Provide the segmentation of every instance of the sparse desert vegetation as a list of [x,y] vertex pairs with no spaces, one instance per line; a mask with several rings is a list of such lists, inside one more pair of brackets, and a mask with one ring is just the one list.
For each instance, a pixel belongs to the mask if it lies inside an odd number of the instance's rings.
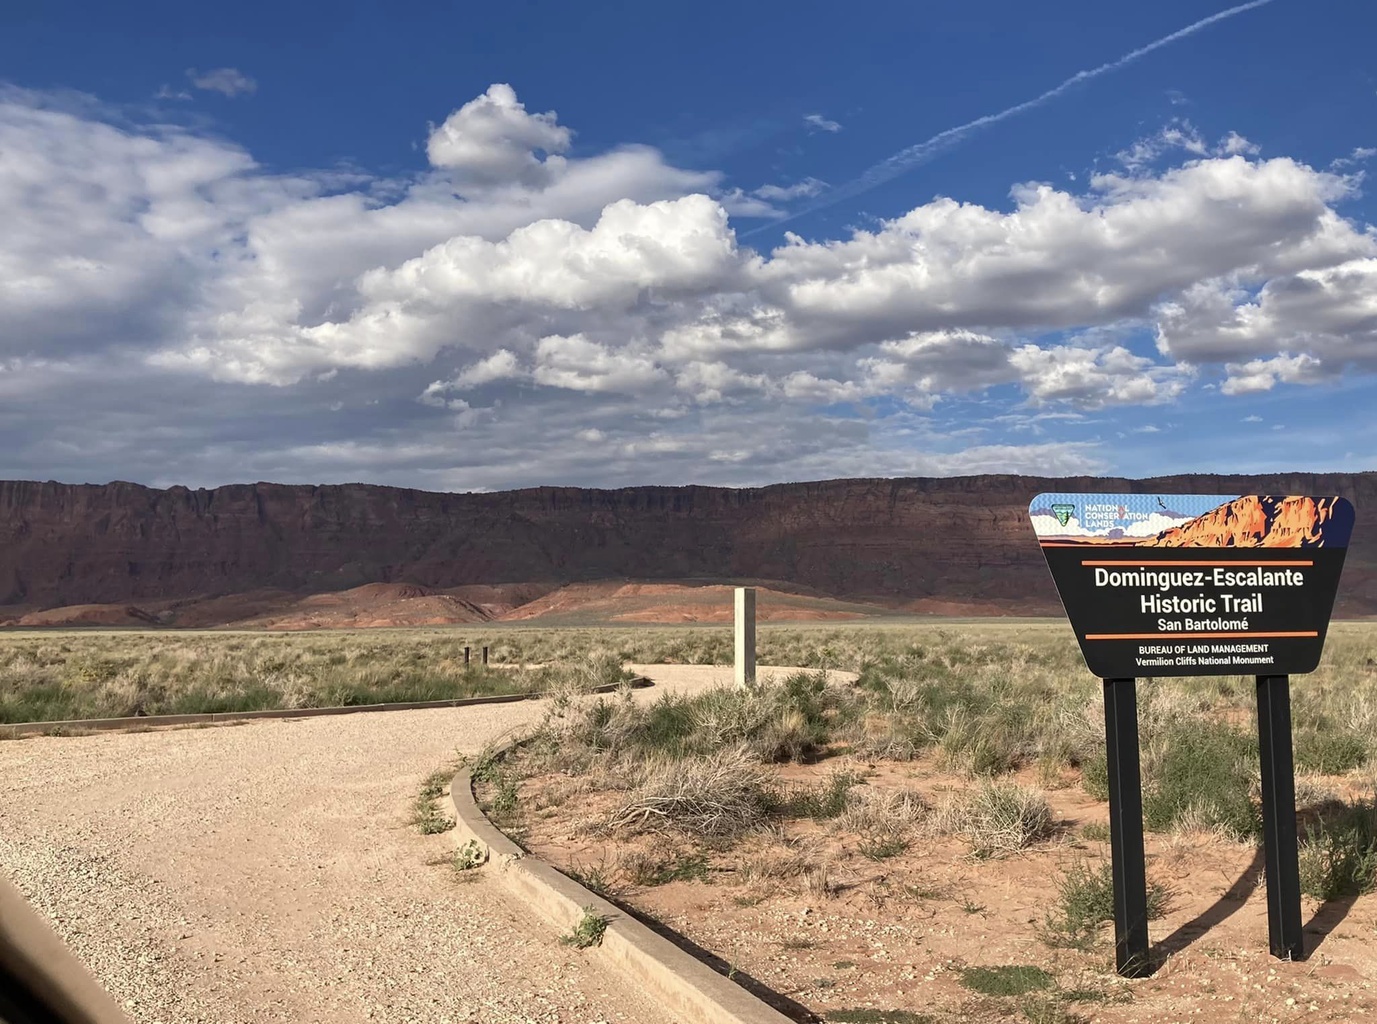
[[[750,692],[728,687],[590,696],[590,686],[626,678],[626,664],[727,665],[731,633],[723,628],[417,630],[306,634],[65,632],[0,635],[0,714],[7,719],[219,708],[373,702],[524,688],[556,691],[541,725],[511,754],[489,750],[471,761],[481,803],[498,826],[596,891],[658,918],[754,979],[829,1020],[1115,1020],[1118,1006],[1146,1021],[1228,995],[1232,1014],[1254,1007],[1253,978],[1268,967],[1265,920],[1243,906],[1258,884],[1258,774],[1251,678],[1144,680],[1138,692],[1154,938],[1172,958],[1155,979],[1127,984],[1112,975],[1102,707],[1099,682],[1088,675],[1064,623],[989,622],[760,628],[760,663],[802,666]],[[1377,646],[1366,623],[1338,623],[1319,671],[1292,684],[1306,914],[1332,926],[1377,885],[1377,813],[1373,803]],[[425,834],[446,831],[445,767],[418,785],[412,821]],[[481,876],[479,850],[462,848],[453,858],[457,878]],[[462,668],[462,649],[486,644],[495,666]],[[1225,953],[1213,938],[1218,920],[1240,929]]]
[[[826,1019],[875,1019],[920,1012],[929,1019],[1117,1020],[1115,1006],[1145,1021],[1228,994],[1236,1014],[1252,998],[1211,968],[1129,984],[1112,975],[1112,912],[1100,682],[1088,676],[1063,629],[1012,624],[968,627],[774,629],[772,661],[813,666],[747,692],[724,687],[689,694],[630,694],[555,701],[541,727],[489,768],[479,799],[524,845],[612,898],[664,920],[733,965]],[[1230,917],[1256,887],[1260,818],[1252,678],[1144,679],[1139,688],[1150,911],[1156,957],[1214,955],[1209,922]],[[1371,711],[1377,691],[1368,626],[1337,624],[1320,671],[1293,682],[1293,706],[1307,915],[1328,913],[1377,887],[1377,812],[1373,811]],[[927,976],[950,981],[935,1004],[892,997]],[[1255,914],[1246,943],[1266,971],[1266,925]],[[639,655],[688,637],[628,640]],[[857,672],[856,682],[827,681],[822,665]],[[861,973],[835,969],[835,962],[866,964]]]
[[[536,656],[522,661],[521,649],[508,644],[490,653],[491,667],[481,664],[481,647],[491,641],[438,631],[384,631],[297,633],[77,631],[0,633],[0,724],[89,718],[307,708],[446,699],[544,691],[570,685],[586,687],[625,679],[619,654],[589,645],[577,657],[543,665]],[[464,646],[471,647],[470,662],[465,665]]]

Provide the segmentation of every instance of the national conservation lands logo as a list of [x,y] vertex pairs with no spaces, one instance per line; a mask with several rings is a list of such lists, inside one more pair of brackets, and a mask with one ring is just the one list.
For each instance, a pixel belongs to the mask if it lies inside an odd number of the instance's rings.
[[1039,494],[1030,504],[1030,519],[1091,672],[1103,678],[1220,674],[1298,674],[1313,671],[1320,657],[1354,521],[1354,507],[1342,497],[1232,495],[1050,494]]

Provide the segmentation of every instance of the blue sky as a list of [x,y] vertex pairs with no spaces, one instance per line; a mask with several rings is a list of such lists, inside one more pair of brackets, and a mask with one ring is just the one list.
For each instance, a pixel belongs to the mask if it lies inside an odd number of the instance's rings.
[[[0,457],[0,477],[203,485],[245,480],[364,481],[458,491],[544,484],[760,483],[857,475],[947,475],[974,472],[1154,474],[1377,469],[1377,422],[1369,417],[1377,358],[1377,218],[1365,179],[1377,148],[1376,8],[1359,0],[1276,0],[1244,7],[1118,66],[1122,57],[1231,8],[1227,3],[956,2],[605,7],[548,3],[391,5],[283,1],[232,5],[21,3],[0,11],[0,222]],[[1102,69],[1031,107],[957,134],[929,158],[877,175],[894,155],[1036,98],[1091,69]]]

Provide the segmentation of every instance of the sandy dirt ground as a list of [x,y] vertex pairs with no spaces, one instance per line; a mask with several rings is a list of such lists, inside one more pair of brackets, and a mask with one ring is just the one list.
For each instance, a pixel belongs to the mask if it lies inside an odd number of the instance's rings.
[[[1056,879],[1077,862],[1098,866],[1108,860],[1107,805],[1086,796],[1069,770],[1061,781],[1021,772],[1015,781],[1046,790],[1056,826],[1052,838],[1008,857],[976,860],[964,840],[920,833],[900,852],[872,860],[858,834],[804,820],[788,825],[786,845],[766,836],[721,851],[669,833],[633,838],[585,827],[612,815],[626,794],[591,790],[566,776],[537,776],[523,790],[525,841],[534,854],[564,870],[597,877],[617,899],[656,918],[782,998],[781,1009],[832,1019],[883,1020],[882,1011],[899,1011],[933,1021],[1032,1021],[1039,1024],[1172,1024],[1189,1021],[1227,1021],[1236,1024],[1377,1021],[1377,898],[1302,903],[1309,959],[1292,964],[1270,957],[1260,852],[1209,834],[1147,835],[1148,876],[1170,891],[1166,915],[1149,926],[1155,957],[1166,960],[1152,978],[1130,981],[1114,976],[1111,930],[1088,952],[1048,946],[1039,928],[1058,899]],[[929,758],[910,763],[873,763],[842,756],[809,766],[782,766],[784,785],[816,784],[837,768],[855,772],[869,789],[916,792],[933,808],[971,788],[970,780],[943,771]],[[962,981],[966,968],[1028,965],[1046,971],[1066,998],[1054,1009],[1029,1009],[1019,999],[982,996]],[[658,885],[635,881],[636,856],[682,863],[703,858],[699,875]],[[815,875],[760,873],[767,860],[786,866],[794,859],[824,867],[829,891],[821,891]]]
[[[543,703],[525,702],[492,707],[352,715],[201,729],[0,742],[0,867],[137,1022],[169,1024],[263,1022],[518,1022],[534,1024],[656,1024],[667,1018],[592,951],[581,953],[560,945],[554,932],[484,876],[463,883],[443,859],[453,849],[452,835],[423,836],[407,822],[423,777],[461,752],[475,753],[490,741],[539,720]],[[661,685],[638,696],[729,681],[730,668],[644,666]]]

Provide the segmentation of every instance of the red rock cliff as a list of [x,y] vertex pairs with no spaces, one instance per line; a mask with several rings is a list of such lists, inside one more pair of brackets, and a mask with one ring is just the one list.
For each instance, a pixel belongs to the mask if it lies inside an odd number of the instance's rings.
[[272,586],[301,592],[338,590],[371,582],[403,581],[427,586],[609,578],[750,577],[793,581],[833,595],[897,603],[928,597],[967,600],[1031,599],[1054,615],[1060,607],[1026,514],[1028,500],[1043,490],[1153,493],[1340,494],[1353,500],[1359,514],[1338,607],[1351,613],[1377,610],[1377,530],[1363,530],[1363,509],[1377,506],[1377,475],[1299,475],[1261,477],[1184,476],[1146,480],[993,476],[935,479],[857,479],[751,488],[648,487],[608,490],[545,488],[485,494],[445,494],[362,485],[292,486],[261,483],[195,490],[156,490],[124,482],[97,485],[0,481],[0,604],[33,608],[225,594]]

